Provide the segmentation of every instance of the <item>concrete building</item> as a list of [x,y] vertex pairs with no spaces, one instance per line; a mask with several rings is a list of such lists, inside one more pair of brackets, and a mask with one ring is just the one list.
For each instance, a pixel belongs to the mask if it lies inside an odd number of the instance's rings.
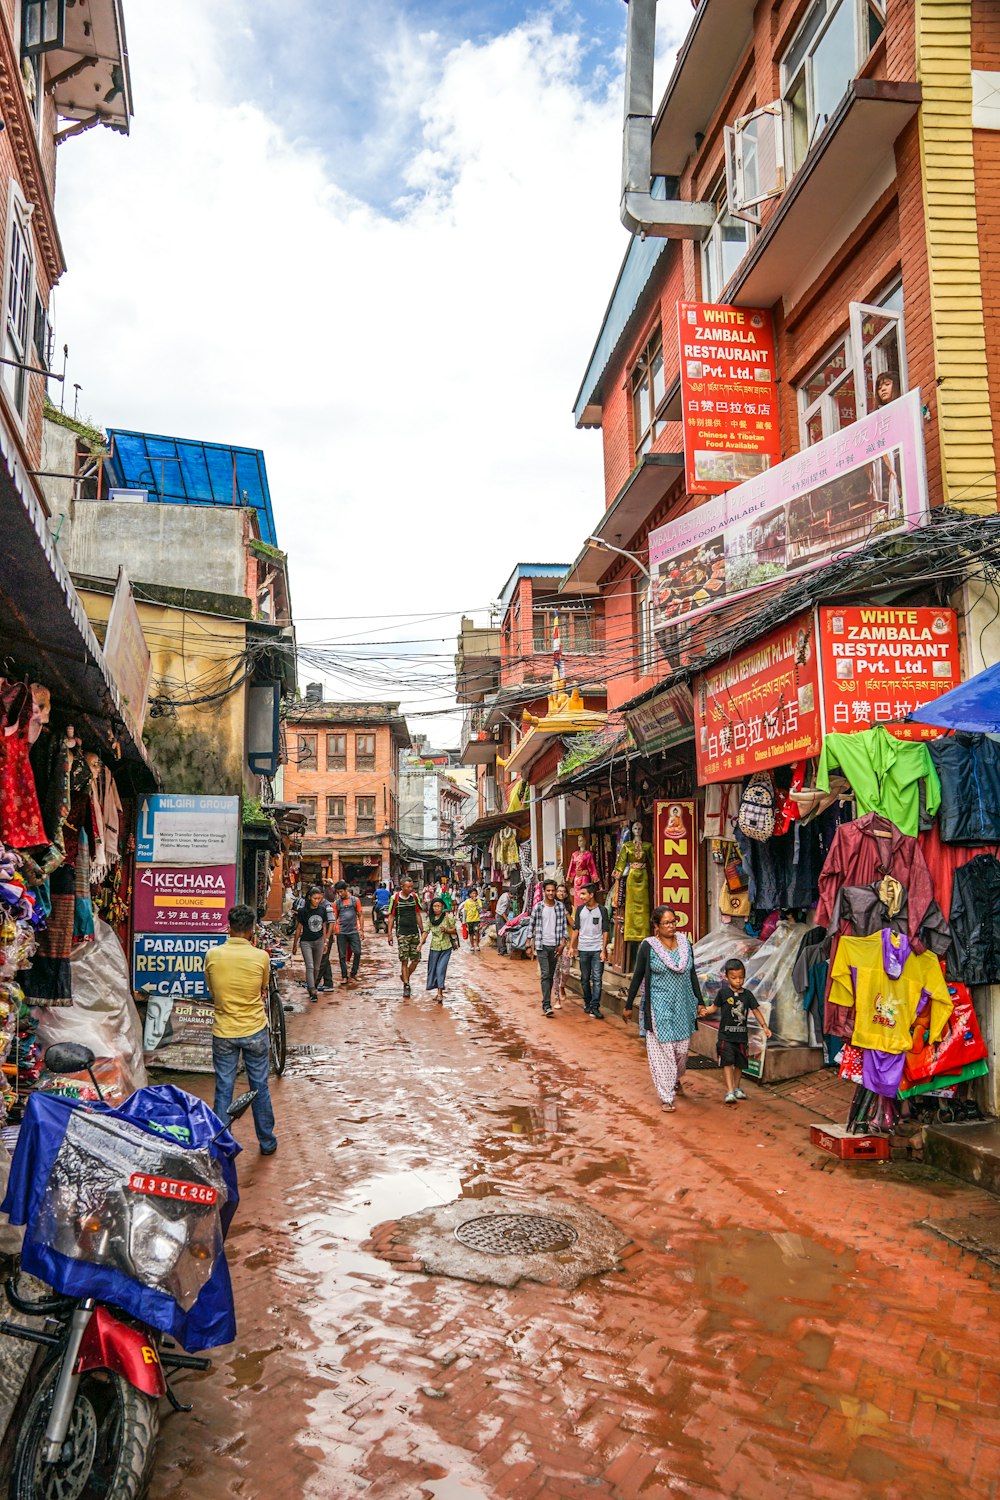
[[307,826],[302,842],[302,880],[343,879],[363,892],[380,881],[398,880],[405,869],[401,851],[399,755],[410,743],[406,722],[399,712],[399,702],[356,702],[324,701],[321,684],[309,684],[304,698],[288,709],[286,729],[288,757],[284,772],[284,799],[307,810]]

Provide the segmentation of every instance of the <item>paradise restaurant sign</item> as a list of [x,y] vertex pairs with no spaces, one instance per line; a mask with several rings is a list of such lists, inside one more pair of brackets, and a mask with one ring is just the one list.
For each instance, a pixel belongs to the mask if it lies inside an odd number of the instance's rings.
[[926,523],[927,505],[920,394],[916,389],[869,416],[649,534],[653,629],[657,634],[786,577],[795,577],[863,547],[872,540],[908,531]]

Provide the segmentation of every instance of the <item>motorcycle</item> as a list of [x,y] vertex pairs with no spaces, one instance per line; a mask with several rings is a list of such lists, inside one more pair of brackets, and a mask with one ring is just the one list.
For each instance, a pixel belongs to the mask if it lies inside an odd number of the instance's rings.
[[388,931],[388,907],[379,906],[376,902],[372,908],[372,915],[373,927],[376,934]]
[[[51,1296],[22,1296],[16,1272],[4,1289],[14,1311],[42,1321],[40,1327],[2,1320],[0,1333],[39,1345],[45,1352],[24,1393],[9,1489],[10,1500],[142,1500],[151,1478],[162,1396],[178,1411],[190,1411],[169,1386],[168,1372],[210,1369],[210,1360],[183,1352],[164,1334],[183,1327],[223,1256],[224,1204],[235,1201],[234,1141],[218,1147],[229,1126],[207,1137],[215,1119],[204,1105],[170,1086],[138,1091],[121,1111],[103,1110],[52,1096],[32,1095],[12,1164],[11,1178],[28,1184],[20,1200],[15,1189],[11,1221],[27,1223],[21,1264],[57,1288]],[[48,1047],[44,1066],[53,1074],[88,1073],[103,1105],[91,1050],[72,1042]],[[165,1113],[157,1124],[155,1105],[165,1096],[190,1100],[206,1140],[199,1147],[181,1144],[186,1129]],[[41,1097],[35,1115],[52,1114],[64,1132],[53,1156],[51,1136],[31,1122],[32,1106]],[[251,1090],[232,1102],[227,1119],[234,1123],[254,1102]],[[229,1298],[227,1331],[234,1331],[227,1274],[213,1285]],[[210,1330],[199,1348],[225,1342]],[[43,1186],[37,1166],[45,1160],[50,1168]],[[108,1298],[109,1289],[130,1308]],[[133,1120],[121,1117],[131,1105]]]

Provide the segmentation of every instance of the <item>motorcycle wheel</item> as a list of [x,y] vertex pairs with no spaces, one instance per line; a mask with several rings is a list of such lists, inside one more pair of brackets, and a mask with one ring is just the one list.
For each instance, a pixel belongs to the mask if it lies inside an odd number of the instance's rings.
[[57,1360],[47,1368],[28,1406],[15,1453],[9,1492],[10,1500],[143,1500],[151,1478],[159,1423],[158,1402],[112,1372],[86,1371],[81,1377],[61,1460],[53,1466],[42,1462],[44,1435],[60,1365]]
[[285,1069],[287,1058],[287,1035],[284,1009],[280,994],[272,976],[269,988],[268,1009],[269,1044],[271,1069],[273,1074],[280,1077]]

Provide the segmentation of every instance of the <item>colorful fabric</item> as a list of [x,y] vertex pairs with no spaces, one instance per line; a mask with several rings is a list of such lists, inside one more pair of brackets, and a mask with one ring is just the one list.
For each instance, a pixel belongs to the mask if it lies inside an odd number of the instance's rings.
[[849,1042],[844,1044],[839,1067],[839,1076],[846,1081],[856,1084],[861,1084],[863,1076],[863,1051]]
[[881,933],[864,938],[844,937],[840,939],[831,969],[831,1001],[846,1005],[853,1001],[855,1008],[855,1023],[851,1040],[857,1046],[895,1054],[908,1052],[912,1044],[912,1026],[926,998],[930,998],[929,1031],[932,1042],[939,1040],[954,1006],[938,960],[929,952],[908,955],[898,976],[887,974],[883,962],[883,938]]
[[20,849],[46,845],[49,841],[44,826],[29,755],[29,743],[25,735],[17,731],[8,737],[0,737],[0,838],[5,844]]
[[648,936],[650,925],[650,876],[652,845],[629,838],[618,855],[613,874],[617,877],[625,876],[624,883],[625,918],[624,927],[624,941],[640,942]]
[[894,1099],[897,1095],[903,1076],[907,1053],[889,1053],[874,1049],[869,1049],[862,1052],[862,1081],[865,1088],[885,1098]]
[[431,921],[429,925],[430,937],[430,949],[432,953],[437,952],[452,951],[451,936],[456,930],[456,924],[455,917],[450,911],[446,911],[442,920],[436,925]]
[[934,897],[934,887],[926,861],[916,838],[906,835],[879,813],[872,812],[838,828],[819,877],[819,900],[816,911],[816,924],[829,928],[836,898],[842,886],[870,885],[891,874],[907,891],[906,931],[911,940],[918,939]]
[[641,986],[645,989],[642,1014],[641,1029],[664,1042],[688,1042],[697,1025],[697,1005],[702,999],[690,944],[678,934],[678,953],[683,942],[686,953],[686,965],[681,969],[663,962],[652,940],[646,940],[640,945],[626,1004],[630,1009]]
[[650,1033],[646,1034],[647,1057],[655,1090],[662,1103],[673,1104],[679,1083],[686,1069],[689,1047],[689,1037],[681,1040],[662,1041]]
[[926,741],[900,741],[881,724],[872,729],[848,734],[834,732],[825,736],[817,770],[817,787],[828,792],[830,770],[839,766],[848,777],[861,813],[879,812],[892,821],[901,832],[915,837],[919,829],[920,803],[919,782],[926,782],[926,811],[932,815],[941,804],[941,785]]

